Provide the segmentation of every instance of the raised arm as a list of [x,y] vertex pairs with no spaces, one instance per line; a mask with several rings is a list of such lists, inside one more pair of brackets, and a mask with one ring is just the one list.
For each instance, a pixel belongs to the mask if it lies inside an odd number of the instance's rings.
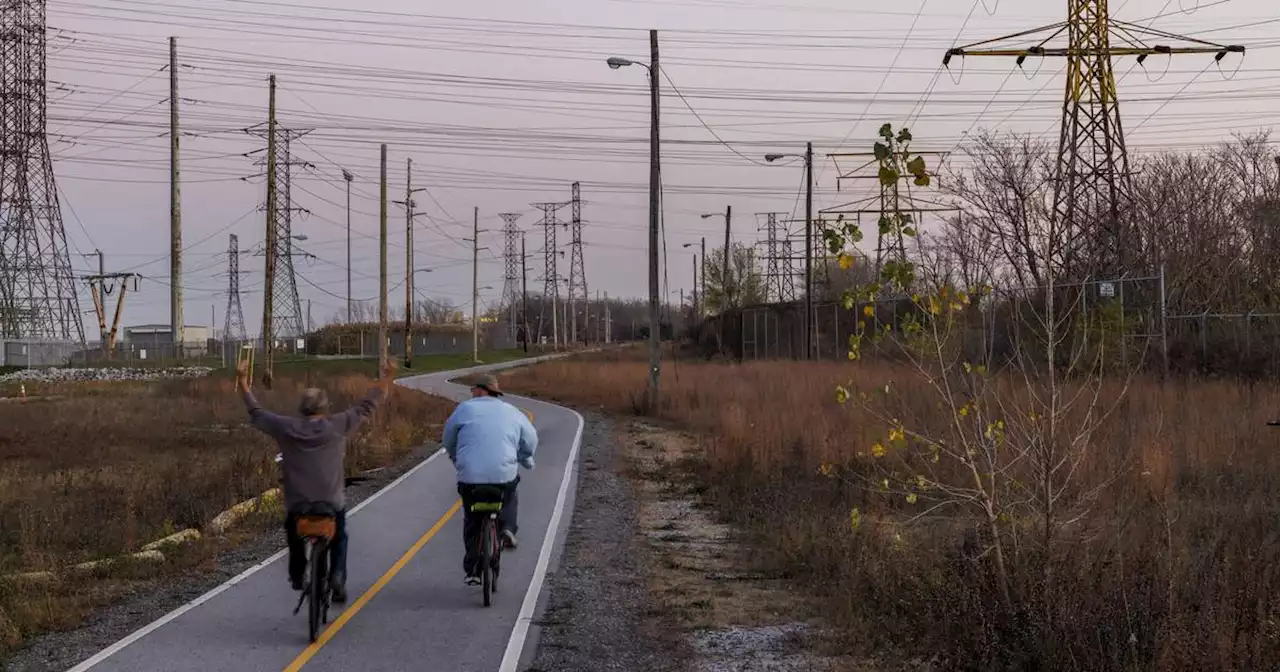
[[273,437],[279,436],[286,426],[286,419],[263,409],[251,390],[249,384],[248,364],[247,360],[237,364],[237,386],[249,414],[252,426]]
[[360,427],[364,421],[371,417],[378,405],[390,397],[390,387],[394,383],[397,366],[393,361],[389,361],[383,369],[378,385],[371,388],[364,398],[355,405],[343,412],[329,417],[337,432],[345,435],[349,435]]

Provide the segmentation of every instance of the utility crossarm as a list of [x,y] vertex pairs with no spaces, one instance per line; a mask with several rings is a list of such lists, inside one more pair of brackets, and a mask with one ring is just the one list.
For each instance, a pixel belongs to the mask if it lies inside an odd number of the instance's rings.
[[[1226,45],[1183,36],[1122,21],[1110,20],[1107,24],[1111,37],[1128,46],[1052,47],[1045,45],[1069,30],[1069,22],[1058,23],[949,49],[944,56],[943,65],[948,67],[953,57],[982,56],[1015,57],[1020,67],[1028,56],[1074,58],[1105,55],[1113,57],[1137,56],[1140,64],[1150,55],[1213,54],[1218,62],[1229,53],[1245,53],[1246,47],[1242,45]],[[1049,34],[1037,44],[1029,47],[1017,48],[988,46],[1043,33]],[[1168,44],[1147,44],[1143,37],[1169,40],[1184,43],[1186,46],[1172,46]]]

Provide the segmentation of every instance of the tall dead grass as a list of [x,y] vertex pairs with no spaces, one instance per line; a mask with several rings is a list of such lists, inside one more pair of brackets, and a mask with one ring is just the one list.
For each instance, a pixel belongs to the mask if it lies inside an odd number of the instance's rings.
[[[67,396],[57,401],[0,405],[0,574],[59,569],[78,562],[136,551],[142,544],[187,527],[200,528],[225,508],[278,485],[272,441],[248,426],[245,408],[229,379],[202,379],[154,384],[101,384],[84,387],[70,385],[40,392]],[[117,597],[103,576],[80,581],[73,578],[34,588],[8,585],[0,578],[0,652],[45,629],[74,626],[91,608]],[[397,387],[391,398],[349,445],[347,464],[351,472],[388,465],[425,442],[438,438],[452,402]],[[362,376],[333,376],[307,382],[327,389],[337,409],[361,399],[373,381]],[[255,390],[266,408],[291,413],[305,383],[287,378],[277,381],[273,392]],[[221,548],[212,541],[185,552],[178,570],[204,563]],[[264,516],[256,529],[278,522]],[[149,575],[173,569],[153,569]]]
[[[829,613],[850,629],[849,647],[937,654],[947,669],[1136,670],[1207,670],[1280,669],[1280,499],[1280,430],[1267,430],[1264,423],[1280,413],[1280,387],[1219,381],[1137,382],[1100,429],[1078,485],[1099,490],[1087,514],[1069,523],[1047,553],[1031,540],[1028,521],[1005,521],[1013,546],[1010,572],[1019,608],[1011,615],[1000,608],[982,554],[978,516],[954,507],[906,524],[920,509],[862,486],[858,480],[823,477],[818,467],[834,463],[853,473],[866,467],[859,455],[887,429],[862,410],[837,404],[832,389],[853,379],[855,395],[891,380],[915,422],[945,422],[947,415],[921,381],[889,364],[763,362],[740,366],[686,363],[664,369],[662,416],[700,434],[705,450],[700,472],[718,509],[758,539],[769,563],[811,587]],[[610,361],[559,361],[511,374],[509,388],[620,414],[636,411],[644,388],[646,365],[617,355]],[[850,512],[856,507],[862,522],[854,528]]]

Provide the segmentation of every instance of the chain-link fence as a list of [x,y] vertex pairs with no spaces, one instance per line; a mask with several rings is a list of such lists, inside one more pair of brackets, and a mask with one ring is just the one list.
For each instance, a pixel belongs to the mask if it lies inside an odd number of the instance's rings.
[[1280,312],[1215,313],[1204,312],[1199,314],[1169,315],[1169,356],[1172,369],[1210,373],[1237,373],[1251,375],[1280,375]]
[[[1158,368],[1165,368],[1170,339],[1166,317],[1164,278],[1162,274],[1059,284],[1050,293],[1043,288],[1016,288],[995,290],[972,302],[957,318],[965,356],[970,361],[1004,362],[1035,349],[1043,356],[1048,348],[1045,342],[1051,325],[1055,333],[1056,352],[1114,367],[1138,364]],[[806,328],[803,302],[750,307],[707,319],[696,336],[704,347],[713,347],[740,360],[805,358],[804,332]],[[811,337],[814,357],[825,360],[847,359],[850,336],[858,332],[860,323],[870,331],[901,334],[904,322],[918,316],[920,308],[908,297],[855,303],[848,309],[838,303],[824,303],[814,306]],[[860,347],[865,356],[894,357],[902,355],[896,339],[870,339]]]
[[[0,366],[27,368],[58,366],[160,367],[178,365],[233,366],[240,350],[248,345],[261,352],[262,339],[244,340],[210,340],[201,344],[188,343],[179,349],[172,344],[150,340],[138,343],[119,340],[108,354],[98,342],[80,343],[31,340],[0,341]],[[379,330],[375,328],[355,328],[339,331],[324,331],[301,338],[276,339],[275,350],[280,357],[307,356],[334,358],[377,358],[379,354]],[[423,328],[412,335],[414,355],[464,354],[473,351],[473,335],[471,329],[451,328]],[[486,350],[517,348],[518,344],[506,326],[495,324],[479,329],[479,349]],[[388,353],[397,357],[404,356],[406,336],[402,327],[387,330]]]

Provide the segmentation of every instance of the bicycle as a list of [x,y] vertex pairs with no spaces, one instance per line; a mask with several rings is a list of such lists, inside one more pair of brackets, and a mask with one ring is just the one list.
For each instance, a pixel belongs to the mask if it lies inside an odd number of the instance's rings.
[[473,493],[474,500],[469,509],[471,513],[484,515],[478,540],[483,601],[485,607],[491,606],[492,594],[497,592],[497,581],[500,570],[500,561],[502,546],[498,537],[498,518],[501,511],[504,493],[502,489],[490,486],[476,487]]
[[[304,587],[292,612],[295,616],[301,609],[304,602],[308,603],[309,642],[314,643],[317,639],[321,625],[328,624],[328,611],[331,606],[332,591],[329,582],[328,559],[329,545],[337,534],[337,513],[332,505],[325,503],[312,503],[297,516],[294,529],[308,547],[306,567],[304,571]],[[363,476],[344,478],[344,488],[370,479]],[[279,464],[283,457],[278,453],[274,461]]]
[[304,602],[308,602],[308,621],[310,643],[316,642],[321,624],[327,624],[328,612],[331,602],[331,588],[328,575],[328,562],[329,544],[337,534],[336,510],[328,504],[315,503],[297,517],[294,529],[308,547],[308,560],[304,575],[304,587],[293,611],[294,616],[300,611]]

